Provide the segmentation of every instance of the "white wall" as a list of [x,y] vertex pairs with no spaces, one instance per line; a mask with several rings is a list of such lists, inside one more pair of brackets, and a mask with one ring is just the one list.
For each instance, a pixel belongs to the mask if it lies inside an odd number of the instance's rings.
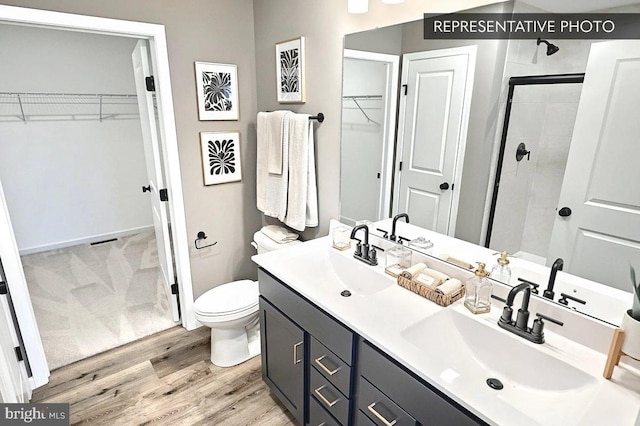
[[[99,240],[109,235],[152,226],[152,218],[148,195],[141,193],[141,186],[147,182],[139,119],[128,120],[76,121],[0,122],[0,179],[3,184],[19,248],[25,253],[86,240]],[[136,40],[121,38],[8,25],[0,25],[0,57],[11,58],[0,65],[0,80],[5,91],[19,92],[135,94],[135,88],[130,56]]]

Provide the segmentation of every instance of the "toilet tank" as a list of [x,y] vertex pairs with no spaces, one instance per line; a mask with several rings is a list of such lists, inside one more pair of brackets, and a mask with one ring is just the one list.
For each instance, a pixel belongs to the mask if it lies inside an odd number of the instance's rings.
[[256,249],[258,254],[260,254],[276,250],[293,246],[301,243],[300,239],[283,243],[279,243],[273,240],[264,234],[260,231],[257,231],[254,235],[254,240]]

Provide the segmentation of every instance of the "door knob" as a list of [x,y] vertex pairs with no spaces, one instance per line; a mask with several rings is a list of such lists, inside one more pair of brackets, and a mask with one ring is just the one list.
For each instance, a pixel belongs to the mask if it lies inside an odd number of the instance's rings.
[[572,210],[568,207],[562,207],[558,212],[559,216],[563,217],[567,217],[571,215],[572,214]]
[[149,185],[147,186],[142,186],[142,190],[143,194],[145,192],[151,192],[151,186]]
[[449,188],[449,184],[446,182],[445,182],[441,184],[440,183],[439,188],[442,190],[448,190]]

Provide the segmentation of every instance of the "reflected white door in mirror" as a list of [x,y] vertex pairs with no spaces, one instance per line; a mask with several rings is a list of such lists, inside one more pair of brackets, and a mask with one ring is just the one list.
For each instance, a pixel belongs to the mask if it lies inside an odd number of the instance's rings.
[[394,213],[407,212],[419,226],[448,235],[454,235],[458,205],[459,191],[454,191],[455,182],[459,182],[461,178],[475,69],[476,46],[461,47],[403,54],[402,87],[404,91],[400,101],[396,177],[396,183]]

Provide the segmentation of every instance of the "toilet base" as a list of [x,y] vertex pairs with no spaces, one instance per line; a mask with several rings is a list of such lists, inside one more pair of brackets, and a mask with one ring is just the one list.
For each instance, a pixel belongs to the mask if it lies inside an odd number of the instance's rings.
[[239,329],[211,329],[211,355],[210,359],[213,364],[220,367],[231,367],[242,363],[260,354],[260,338],[259,323],[248,329],[243,328]]

